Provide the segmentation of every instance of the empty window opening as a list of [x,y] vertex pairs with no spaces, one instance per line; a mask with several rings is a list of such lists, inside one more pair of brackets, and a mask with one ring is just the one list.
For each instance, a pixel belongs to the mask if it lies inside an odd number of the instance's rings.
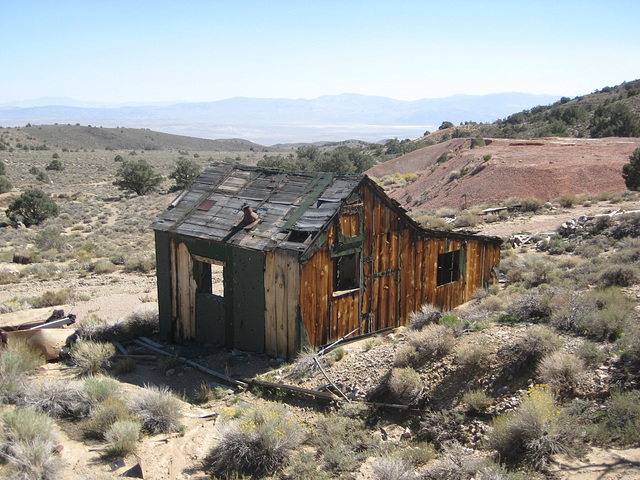
[[352,289],[359,288],[359,255],[356,253],[348,255],[340,256],[334,259],[334,291],[348,290]]
[[198,257],[194,256],[194,276],[198,293],[208,293],[223,297],[224,295],[224,277],[223,273],[224,263],[202,257]]
[[438,254],[437,277],[437,286],[443,285],[457,281],[459,278],[460,250],[456,250],[448,253]]
[[306,241],[310,239],[311,235],[312,232],[303,231],[297,230],[292,230],[289,235],[287,239],[287,240],[291,242],[302,243],[306,243]]

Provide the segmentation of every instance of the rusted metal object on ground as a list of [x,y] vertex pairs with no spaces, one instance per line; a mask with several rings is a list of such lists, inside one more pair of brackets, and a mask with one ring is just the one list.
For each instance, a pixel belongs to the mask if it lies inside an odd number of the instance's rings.
[[76,330],[67,327],[75,322],[75,316],[72,314],[65,316],[63,310],[54,310],[54,312],[47,320],[36,322],[31,322],[16,326],[6,326],[0,327],[0,335],[3,346],[12,346],[20,344],[25,344],[37,351],[42,353],[46,360],[58,359],[75,340],[77,336]]
[[24,254],[16,252],[15,252],[13,256],[13,263],[24,264],[29,264],[31,263],[31,259],[29,254]]

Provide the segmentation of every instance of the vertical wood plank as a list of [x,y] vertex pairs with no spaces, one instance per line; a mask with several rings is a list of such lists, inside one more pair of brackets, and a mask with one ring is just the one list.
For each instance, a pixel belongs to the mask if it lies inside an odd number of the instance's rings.
[[271,252],[267,252],[265,260],[264,285],[265,285],[265,350],[268,355],[278,356],[276,329],[276,318],[275,277],[275,253]]

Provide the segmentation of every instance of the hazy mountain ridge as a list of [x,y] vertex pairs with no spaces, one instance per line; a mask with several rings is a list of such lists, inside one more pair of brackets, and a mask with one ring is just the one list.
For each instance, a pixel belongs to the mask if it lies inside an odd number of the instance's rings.
[[450,97],[404,101],[383,97],[349,94],[323,96],[311,100],[237,97],[213,102],[184,103],[162,106],[155,105],[137,106],[91,107],[59,105],[16,107],[0,107],[0,126],[17,126],[27,124],[77,123],[107,127],[123,126],[147,128],[164,132],[208,138],[243,138],[263,144],[355,138],[367,141],[376,141],[386,138],[417,138],[427,130],[432,130],[445,120],[458,123],[470,120],[478,122],[491,122],[517,111],[557,100],[558,96],[517,93],[502,93],[482,96],[456,95]]

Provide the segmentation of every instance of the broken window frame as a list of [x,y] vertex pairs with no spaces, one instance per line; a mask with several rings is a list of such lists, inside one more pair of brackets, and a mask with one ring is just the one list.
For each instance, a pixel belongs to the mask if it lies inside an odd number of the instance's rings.
[[360,251],[333,257],[333,287],[334,295],[338,295],[347,292],[360,289]]
[[437,287],[438,287],[459,281],[460,276],[460,262],[461,250],[459,249],[450,252],[438,254],[437,271]]
[[212,265],[216,265],[224,267],[227,266],[225,262],[192,254],[193,266],[193,274],[196,284],[196,292],[199,294],[205,294],[214,296],[224,298],[224,287],[221,293],[213,293],[213,273]]

